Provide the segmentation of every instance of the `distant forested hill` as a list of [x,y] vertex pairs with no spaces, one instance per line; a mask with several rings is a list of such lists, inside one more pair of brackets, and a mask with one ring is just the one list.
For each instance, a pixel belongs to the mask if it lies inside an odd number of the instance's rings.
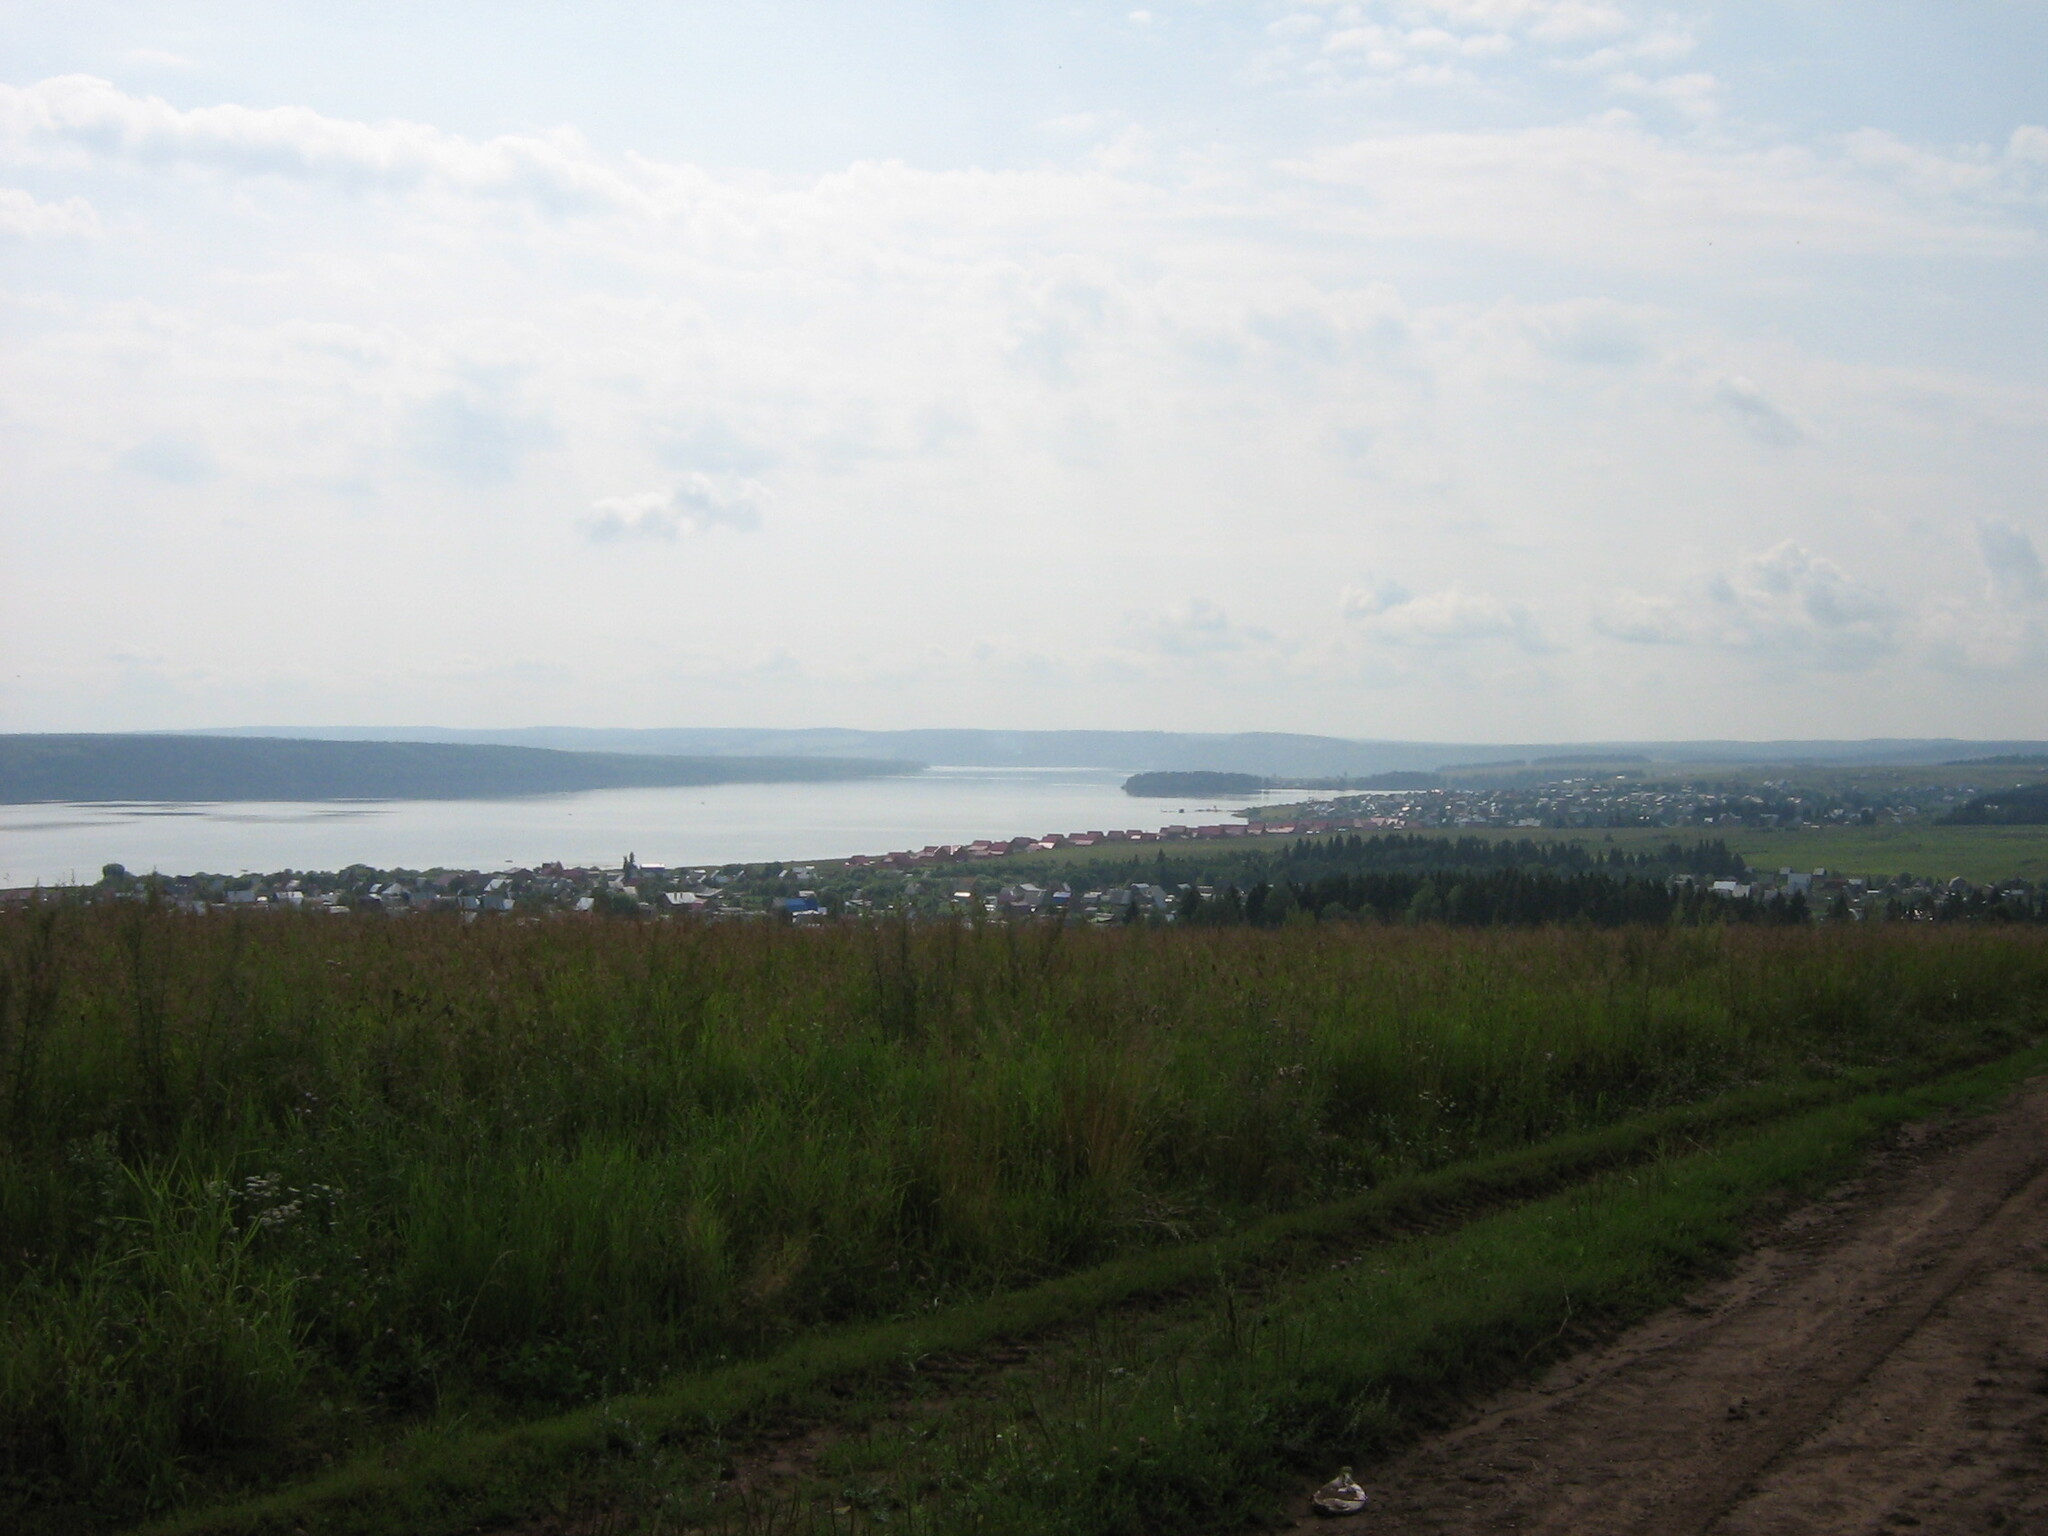
[[2048,753],[2048,743],[2035,741],[1889,740],[1837,741],[1815,740],[1564,743],[1507,745],[1360,740],[1293,733],[1177,733],[1156,731],[943,729],[871,731],[836,728],[756,729],[693,727],[638,729],[535,727],[489,730],[407,727],[251,727],[203,730],[192,734],[348,740],[411,740],[542,747],[563,750],[683,755],[825,756],[914,760],[930,764],[1002,767],[1098,767],[1133,771],[1226,770],[1289,778],[1319,780],[1402,771],[1434,772],[1447,763],[1551,768],[1592,758],[1683,763],[1937,764],[1968,756]]
[[0,804],[44,801],[195,800],[447,799],[565,792],[605,788],[681,786],[741,782],[825,781],[915,772],[920,765],[899,761],[818,757],[688,757],[566,751],[497,745],[166,735],[0,735]]

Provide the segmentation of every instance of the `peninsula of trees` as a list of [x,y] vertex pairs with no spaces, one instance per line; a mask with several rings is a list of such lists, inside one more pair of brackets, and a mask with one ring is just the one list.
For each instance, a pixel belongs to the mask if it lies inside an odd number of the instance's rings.
[[1122,785],[1125,793],[1133,796],[1157,798],[1197,798],[1260,793],[1268,787],[1268,779],[1245,773],[1206,771],[1159,771],[1135,774]]

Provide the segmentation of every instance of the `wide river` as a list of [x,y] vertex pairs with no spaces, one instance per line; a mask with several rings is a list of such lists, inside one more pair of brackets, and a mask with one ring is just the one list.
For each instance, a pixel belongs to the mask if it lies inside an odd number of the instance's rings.
[[382,868],[512,868],[545,862],[614,866],[630,851],[645,863],[684,865],[824,859],[991,838],[1223,821],[1258,795],[1220,801],[1138,799],[1121,792],[1126,770],[941,768],[910,776],[837,782],[630,789],[498,799],[411,801],[170,803],[48,803],[0,806],[0,887],[95,881],[104,864],[168,874],[335,870],[356,862]]

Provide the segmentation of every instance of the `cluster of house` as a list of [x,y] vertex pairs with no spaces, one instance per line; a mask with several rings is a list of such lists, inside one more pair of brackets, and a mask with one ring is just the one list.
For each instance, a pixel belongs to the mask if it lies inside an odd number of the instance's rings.
[[901,851],[878,855],[856,855],[842,862],[849,868],[901,868],[958,863],[1042,851],[1088,848],[1103,845],[1198,841],[1267,836],[1310,836],[1341,832],[1384,829],[1398,824],[1397,819],[1380,815],[1335,814],[1305,819],[1256,820],[1204,825],[1169,825],[1157,831],[1131,830],[1090,831],[1008,839],[978,840],[970,843],[928,845],[916,851]]
[[1861,877],[1851,878],[1822,868],[1803,873],[1786,867],[1779,870],[1775,877],[1757,873],[1741,880],[1729,878],[1709,879],[1683,874],[1672,877],[1673,886],[1705,885],[1714,894],[1735,900],[1754,900],[1772,902],[1797,895],[1804,896],[1810,905],[1819,902],[1833,903],[1839,897],[1859,910],[1871,893],[1870,882]]
[[1977,792],[1972,784],[1893,786],[1866,795],[1852,790],[1836,793],[1780,780],[1753,784],[1650,781],[1637,771],[1617,775],[1566,777],[1531,784],[1439,787],[1338,796],[1283,810],[1282,814],[1354,815],[1368,809],[1383,825],[1410,828],[1458,828],[1559,829],[1637,826],[1754,828],[1909,822],[1950,809]]
[[[0,890],[0,904],[38,900],[157,900],[186,912],[460,913],[472,920],[490,914],[601,913],[739,920],[779,917],[797,927],[898,912],[1021,920],[1049,916],[1100,923],[1155,916],[1169,919],[1184,907],[1192,890],[1211,896],[1209,887],[1138,882],[1099,890],[1062,883],[1002,883],[960,872],[969,844],[957,849],[847,861],[844,873],[811,865],[668,869],[627,857],[617,869],[548,865],[499,873],[473,871],[383,872],[357,867],[328,875],[288,872],[266,877],[201,875],[137,878],[112,865],[92,888]],[[1786,869],[1734,879],[1677,874],[1672,885],[1700,887],[1729,900],[1772,904],[1798,897],[1815,916],[1934,917],[2008,910],[2015,916],[2040,916],[2046,895],[2025,879],[1980,882],[1913,876],[1871,880],[1828,869]],[[1078,839],[1134,841],[1129,833],[1021,840],[1016,850],[1091,845]],[[934,880],[921,868],[893,868],[899,860],[908,865],[951,864],[953,878]],[[1294,833],[1341,829],[1311,822],[1287,824]],[[1254,835],[1239,828],[1186,830],[1233,836]],[[860,885],[847,877],[866,869]]]
[[1889,880],[1871,880],[1821,868],[1806,872],[1785,867],[1773,875],[1757,872],[1744,879],[1708,879],[1681,874],[1672,878],[1674,886],[1701,884],[1720,897],[1770,904],[1799,897],[1818,915],[1837,914],[1859,919],[1880,913],[1933,919],[1957,904],[2032,906],[2037,888],[2024,878],[1978,883],[1959,876],[1946,880],[1903,873]]
[[674,876],[660,866],[640,865],[630,856],[616,869],[546,864],[500,872],[467,870],[383,871],[359,865],[332,873],[296,872],[232,877],[207,874],[135,877],[116,864],[107,866],[96,886],[46,892],[37,887],[0,892],[0,903],[38,899],[141,899],[149,895],[175,909],[193,913],[298,911],[411,913],[454,912],[475,916],[540,910],[587,911],[620,902],[639,907],[643,894],[663,911],[712,906],[736,876],[713,869],[683,871]]
[[[1105,924],[1129,917],[1169,917],[1184,900],[1191,887],[1136,883],[1129,886],[1078,892],[1065,883],[1047,887],[1027,883],[1003,886],[994,896],[982,899],[988,914],[999,917],[1032,917],[1059,914],[1080,917]],[[955,893],[957,899],[970,893]]]

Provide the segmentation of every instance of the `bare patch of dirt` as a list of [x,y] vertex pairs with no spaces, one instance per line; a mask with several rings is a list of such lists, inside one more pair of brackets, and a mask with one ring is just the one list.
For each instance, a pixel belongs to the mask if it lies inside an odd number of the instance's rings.
[[1677,1308],[1481,1407],[1470,1421],[1368,1471],[1372,1502],[1361,1515],[1320,1520],[1300,1498],[1295,1529],[1344,1536],[1415,1532],[1507,1532],[1581,1536],[1788,1536],[1792,1533],[2048,1533],[2048,1079],[2037,1079],[1994,1113],[1972,1121],[1909,1128],[1852,1183],[1779,1222],[1735,1273]]

